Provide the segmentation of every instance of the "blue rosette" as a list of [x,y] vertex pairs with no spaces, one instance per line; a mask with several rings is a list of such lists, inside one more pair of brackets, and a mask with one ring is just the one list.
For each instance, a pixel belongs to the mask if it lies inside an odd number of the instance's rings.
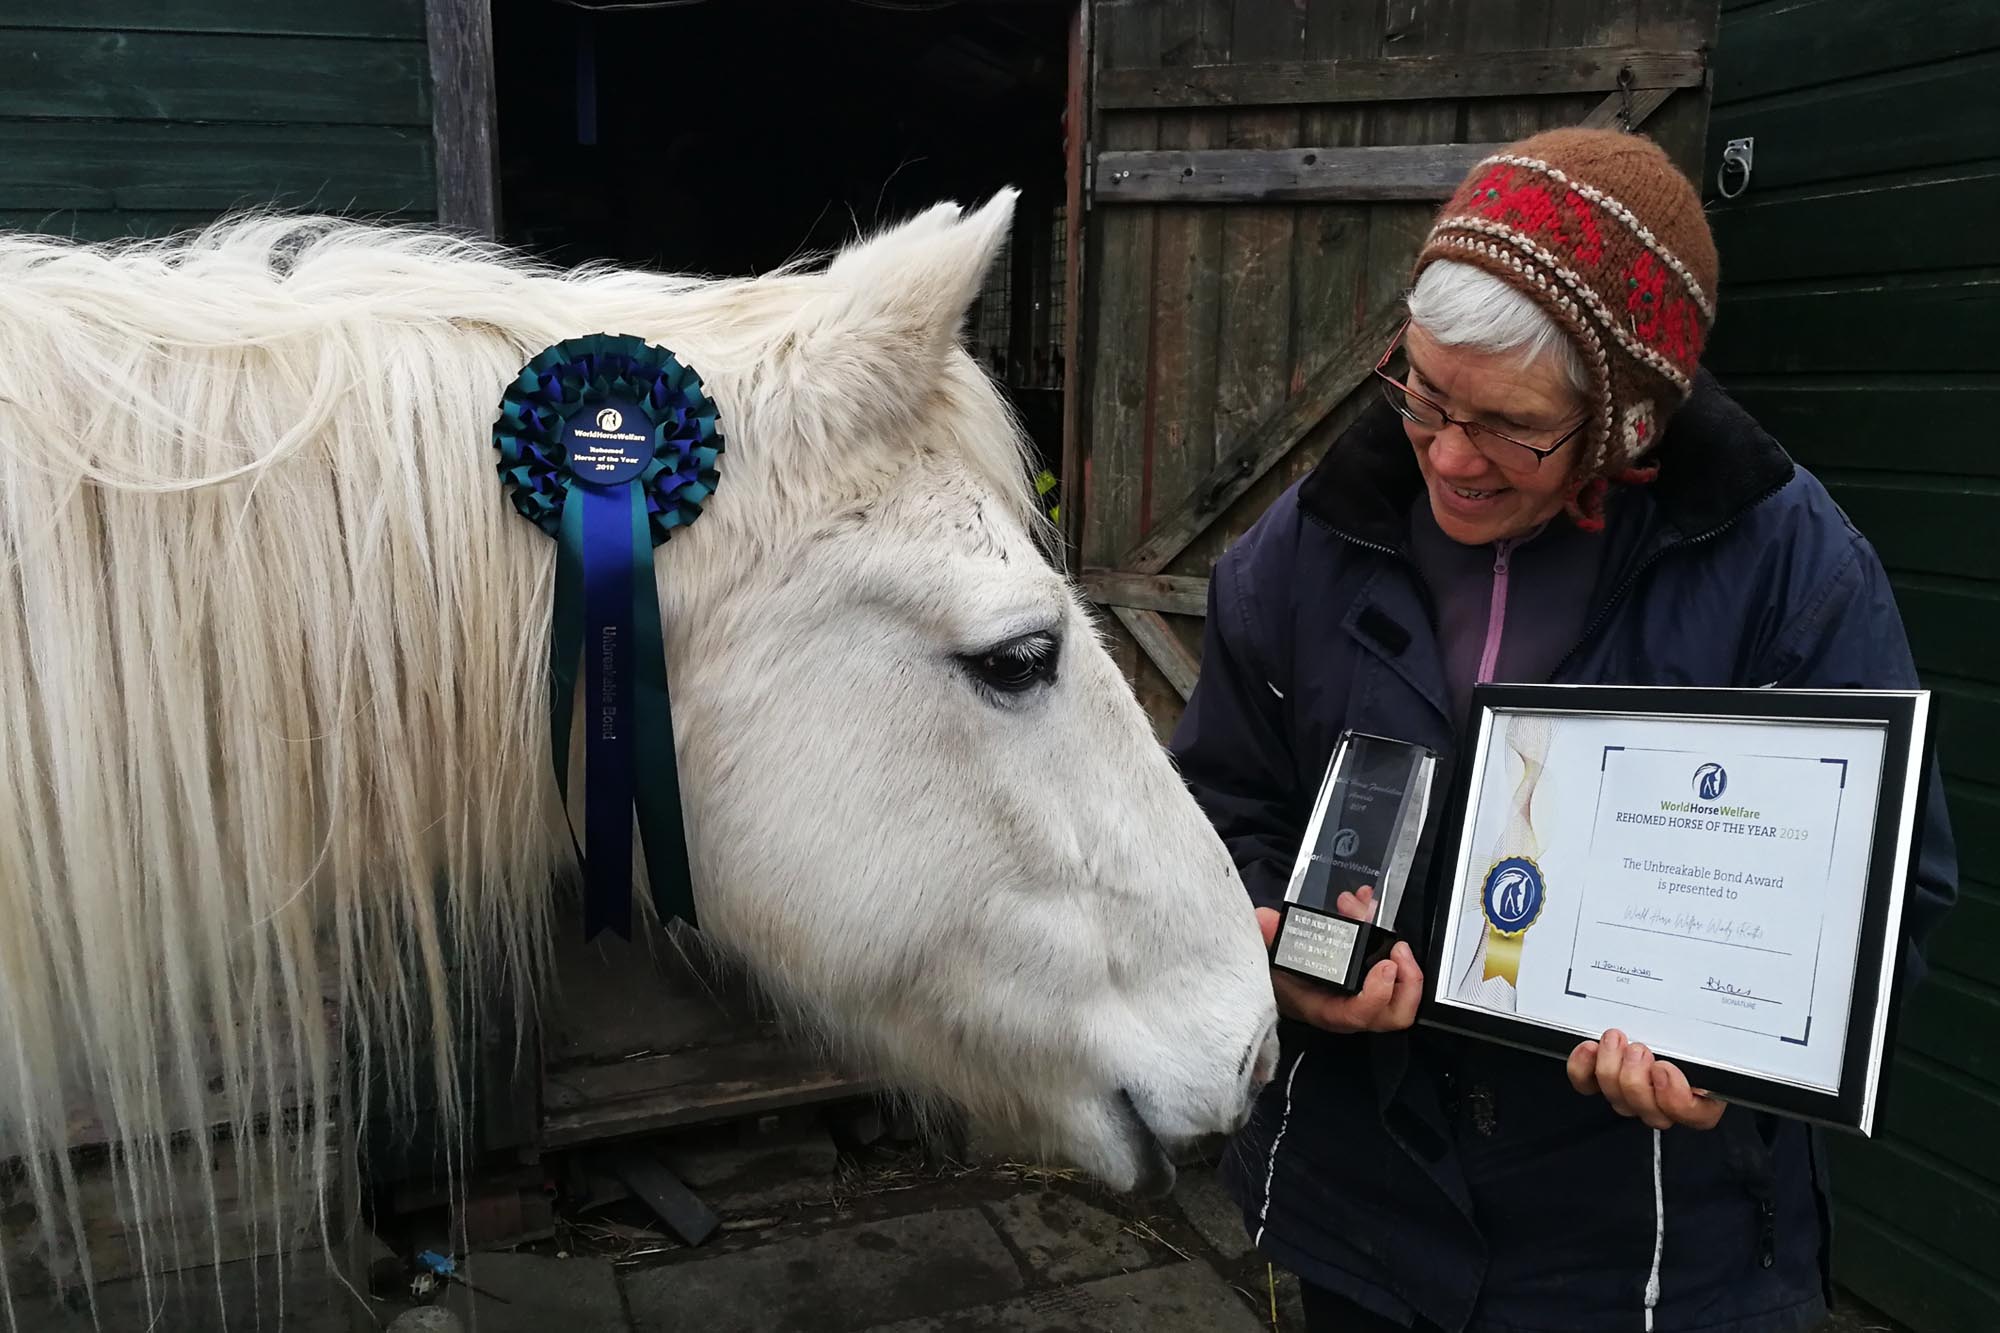
[[585,689],[585,830],[579,853],[584,868],[586,939],[607,928],[630,938],[631,830],[636,812],[653,898],[662,919],[695,920],[652,550],[698,518],[716,487],[724,443],[715,406],[693,371],[669,351],[632,336],[597,334],[563,341],[531,359],[504,395],[493,433],[499,472],[516,511],[558,542],[549,670],[548,708],[553,766],[567,809],[571,718],[579,676]]

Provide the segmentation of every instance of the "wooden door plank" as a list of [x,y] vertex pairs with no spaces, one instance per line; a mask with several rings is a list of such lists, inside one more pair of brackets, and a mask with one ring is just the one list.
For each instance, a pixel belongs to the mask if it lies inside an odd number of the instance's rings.
[[1673,89],[1645,89],[1632,92],[1629,97],[1623,92],[1611,93],[1578,123],[1583,128],[1614,128],[1619,126],[1621,112],[1625,114],[1624,129],[1637,129],[1673,95]]
[[1206,527],[1282,459],[1320,421],[1370,374],[1403,314],[1398,308],[1389,307],[1375,311],[1298,392],[1283,401],[1275,411],[1246,431],[1176,509],[1167,515],[1118,561],[1119,570],[1151,574],[1165,569]]
[[[1153,326],[1150,455],[1142,506],[1144,521],[1150,524],[1161,509],[1176,504],[1192,483],[1214,465],[1218,445],[1216,389],[1221,340],[1230,334],[1221,324],[1222,271],[1225,215],[1217,209],[1158,209],[1156,215],[1156,253],[1153,280]],[[1162,60],[1181,63],[1210,63],[1229,60],[1233,18],[1229,0],[1190,0],[1163,7]],[[1227,115],[1220,111],[1206,111],[1160,118],[1160,148],[1178,150],[1220,148],[1226,138]],[[1119,171],[1106,168],[1101,178],[1108,187],[1116,184]]]
[[[1636,47],[1605,47],[1461,53],[1456,51],[1386,57],[1289,60],[1219,64],[1182,69],[1108,71],[1098,84],[1098,96],[1105,108],[1181,109],[1195,107],[1292,105],[1374,101],[1450,99],[1605,91],[1616,87],[1622,71],[1630,70],[1634,88],[1691,87],[1701,83],[1706,65],[1698,51]],[[1266,5],[1283,19],[1282,6]]]
[[1131,634],[1148,657],[1185,701],[1190,696],[1199,673],[1199,659],[1179,638],[1158,612],[1113,605],[1113,613]]
[[1086,569],[1080,581],[1087,596],[1097,604],[1198,617],[1205,615],[1210,581],[1204,578],[1147,574],[1118,570]]
[[1138,204],[1359,202],[1445,199],[1474,165],[1501,147],[1499,142],[1350,147],[1318,145],[1269,149],[1107,152],[1099,157],[1100,202]]

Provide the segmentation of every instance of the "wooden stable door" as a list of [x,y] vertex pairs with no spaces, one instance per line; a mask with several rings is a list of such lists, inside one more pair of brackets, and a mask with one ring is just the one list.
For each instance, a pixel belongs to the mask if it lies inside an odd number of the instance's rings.
[[1435,210],[1471,166],[1501,144],[1561,124],[1626,125],[1655,137],[1691,175],[1699,169],[1709,96],[1707,48],[1717,27],[1717,0],[1093,0],[1085,14],[1082,262],[1077,435],[1064,502],[1087,593],[1112,613],[1121,660],[1164,739],[1195,682],[1209,569],[1220,552],[1311,466],[1368,401],[1366,380],[1399,319],[1410,268]]

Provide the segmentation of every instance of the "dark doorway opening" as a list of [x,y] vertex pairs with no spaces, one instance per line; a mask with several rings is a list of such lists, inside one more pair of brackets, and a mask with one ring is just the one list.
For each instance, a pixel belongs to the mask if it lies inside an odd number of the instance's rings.
[[968,321],[967,343],[1012,398],[1048,469],[1060,476],[1064,293],[1065,116],[1071,0],[821,0],[813,4],[765,0],[496,0],[493,5],[502,238],[563,264],[599,259],[678,272],[729,275],[764,271],[948,199],[974,205],[1008,184],[1022,189],[1013,238]]

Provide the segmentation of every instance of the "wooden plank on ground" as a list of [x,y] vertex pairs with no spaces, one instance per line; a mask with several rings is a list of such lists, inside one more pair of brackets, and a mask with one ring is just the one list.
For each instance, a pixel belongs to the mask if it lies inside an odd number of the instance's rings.
[[1354,202],[1445,199],[1474,165],[1501,147],[1497,142],[1359,147],[1306,146],[1297,148],[1108,152],[1099,156],[1100,198],[1103,203],[1253,203]]
[[615,1062],[549,1070],[544,1076],[541,1144],[546,1148],[564,1147],[691,1125],[734,1119],[839,1098],[869,1095],[879,1090],[874,1083],[822,1064],[799,1047],[776,1036],[739,1036],[727,1044]]
[[[1238,62],[1181,69],[1107,71],[1098,86],[1100,102],[1107,108],[1176,109],[1194,107],[1290,105],[1397,100],[1421,100],[1605,91],[1616,87],[1621,71],[1630,70],[1634,88],[1692,87],[1702,81],[1705,65],[1699,51],[1634,48],[1534,49],[1473,54],[1457,52],[1366,58],[1243,61],[1244,45],[1236,42]],[[1278,6],[1266,6],[1282,20],[1290,18]]]
[[1231,444],[1222,462],[1196,485],[1190,494],[1117,563],[1120,570],[1154,574],[1166,568],[1214,519],[1276,464],[1337,404],[1369,375],[1403,314],[1395,306],[1378,310],[1321,367],[1306,384]]
[[1113,605],[1113,613],[1132,635],[1141,648],[1184,700],[1191,694],[1199,674],[1199,659],[1181,641],[1158,613]]
[[1155,611],[1186,616],[1203,616],[1206,612],[1209,582],[1202,578],[1137,573],[1113,570],[1091,569],[1084,572],[1080,583],[1092,601],[1103,605]]
[[0,85],[0,116],[43,118],[97,118],[427,126],[430,122],[429,73],[422,41],[364,41],[299,37],[143,32],[98,32],[0,27],[0,63],[10,74]]
[[423,129],[365,126],[238,125],[77,121],[73,122],[0,122],[0,209],[218,210],[277,202],[296,207],[377,212],[428,211],[434,200],[430,134]]

